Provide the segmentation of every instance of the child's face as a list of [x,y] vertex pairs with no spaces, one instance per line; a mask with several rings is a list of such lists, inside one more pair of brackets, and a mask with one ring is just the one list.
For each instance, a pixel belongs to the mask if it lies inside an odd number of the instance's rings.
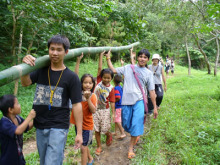
[[93,86],[92,78],[90,77],[86,77],[84,80],[82,86],[83,84],[83,91],[91,91],[91,90]]
[[18,98],[15,98],[14,107],[12,108],[12,112],[15,116],[16,115],[21,113],[21,108],[19,103],[17,99]]
[[109,85],[112,79],[111,76],[111,74],[105,73],[104,75],[103,73],[102,79],[102,83],[105,85]]

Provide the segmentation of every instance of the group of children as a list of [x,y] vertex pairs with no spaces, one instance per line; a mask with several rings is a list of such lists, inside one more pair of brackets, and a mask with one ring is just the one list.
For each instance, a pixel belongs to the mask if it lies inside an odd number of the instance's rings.
[[[106,135],[106,145],[109,146],[112,144],[112,137],[113,133],[110,132],[111,126],[111,114],[110,109],[111,107],[113,120],[115,123],[115,135],[118,128],[121,133],[120,139],[126,138],[126,134],[125,134],[121,124],[121,100],[123,93],[122,87],[119,85],[122,81],[122,77],[118,75],[114,76],[113,72],[109,69],[102,69],[102,63],[104,54],[109,54],[110,52],[105,53],[105,51],[99,54],[99,62],[97,75],[96,79],[90,74],[84,74],[81,79],[83,102],[82,100],[83,118],[83,141],[81,149],[81,163],[84,164],[89,164],[87,165],[93,164],[94,160],[89,151],[88,145],[92,144],[93,130],[95,131],[95,136],[97,144],[97,147],[95,151],[95,155],[100,155],[102,151],[101,138],[101,134]],[[83,52],[82,55],[78,57],[75,68],[75,72],[78,76],[79,72],[79,68],[80,62],[83,57]],[[75,124],[74,117],[72,112],[70,118],[70,123]],[[115,87],[111,86],[111,82],[113,80]]]
[[[57,35],[53,37],[48,41],[49,55],[51,62],[51,66],[42,69],[29,75],[26,75],[21,78],[22,85],[27,86],[36,82],[37,84],[35,95],[33,109],[25,120],[17,115],[21,113],[19,103],[14,95],[5,95],[0,98],[0,109],[3,113],[4,117],[0,120],[0,133],[1,151],[0,164],[25,164],[24,158],[22,152],[22,133],[33,127],[32,119],[34,119],[36,129],[38,150],[40,157],[40,164],[47,164],[52,161],[57,162],[55,154],[60,157],[58,164],[62,164],[63,156],[63,152],[68,131],[66,120],[70,103],[67,99],[63,100],[63,95],[68,96],[72,103],[72,111],[70,117],[70,123],[75,124],[76,135],[75,142],[75,148],[81,148],[81,163],[89,165],[95,163],[91,155],[88,146],[92,143],[93,131],[94,129],[97,145],[95,154],[100,155],[102,151],[101,138],[101,134],[106,135],[106,145],[110,146],[113,140],[112,136],[119,130],[120,134],[118,138],[122,139],[126,137],[125,131],[131,134],[131,138],[128,153],[128,158],[132,159],[135,155],[133,148],[138,138],[143,134],[144,128],[144,113],[146,113],[145,91],[148,91],[152,104],[154,118],[157,118],[158,113],[157,111],[155,89],[152,72],[144,67],[151,56],[147,49],[142,49],[137,56],[138,65],[128,65],[117,68],[113,67],[110,57],[110,51],[101,53],[99,59],[98,73],[96,79],[90,74],[84,74],[81,78],[81,87],[80,87],[76,76],[73,83],[71,77],[79,73],[79,67],[83,54],[77,58],[74,74],[70,73],[68,69],[63,63],[63,58],[68,52],[69,42],[65,37]],[[33,67],[35,59],[32,56],[28,55],[22,60]],[[111,123],[111,115],[110,108],[112,111],[112,118],[115,123],[115,133],[110,133]],[[109,68],[102,70],[102,62],[104,54]],[[65,115],[61,113],[60,107],[65,107]],[[121,75],[123,75],[123,88],[119,85],[122,81]],[[131,63],[134,63],[134,55],[132,55]],[[62,139],[59,136],[66,131]],[[110,84],[113,79],[115,87]],[[48,81],[45,80],[45,75],[48,75]],[[61,78],[64,73],[65,79]],[[48,139],[45,143],[43,138]],[[52,144],[55,138],[56,143]],[[53,152],[59,150],[61,151],[56,153]],[[38,75],[42,79],[36,78]],[[54,150],[54,146],[59,148]],[[13,147],[13,157],[11,155]],[[60,115],[63,119],[57,117]],[[53,84],[51,85],[50,79]],[[61,147],[59,146],[62,141]],[[48,95],[48,89],[50,94]]]

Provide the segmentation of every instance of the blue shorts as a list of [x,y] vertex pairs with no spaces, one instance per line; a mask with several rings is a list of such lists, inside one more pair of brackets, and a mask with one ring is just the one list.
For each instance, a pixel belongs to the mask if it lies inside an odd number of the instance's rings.
[[[82,146],[83,144],[83,146],[87,146],[91,144],[92,144],[93,132],[93,130],[83,130],[82,134],[83,140]],[[77,130],[75,126],[76,135],[77,134]]]
[[122,108],[122,125],[126,132],[130,133],[132,137],[133,136],[138,136],[143,134],[144,130],[144,102],[143,100],[139,100],[141,101],[137,101],[134,105],[123,105]]

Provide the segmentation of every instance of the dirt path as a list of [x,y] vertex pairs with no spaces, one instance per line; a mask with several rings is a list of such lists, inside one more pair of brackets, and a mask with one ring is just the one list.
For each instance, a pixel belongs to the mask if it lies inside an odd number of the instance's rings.
[[112,145],[108,147],[104,144],[102,146],[102,152],[99,157],[95,155],[94,160],[95,158],[95,164],[98,165],[105,165],[110,164],[119,165],[123,164],[124,165],[129,165],[129,159],[127,157],[128,147],[130,139],[130,137],[127,133],[127,137],[126,137],[122,140],[118,140],[114,136]]
[[[107,164],[119,165],[123,164],[124,165],[128,165],[131,163],[129,159],[127,157],[129,143],[130,139],[130,135],[129,134],[125,134],[127,135],[123,140],[119,140],[115,137],[113,137],[113,141],[112,145],[108,147],[104,144],[102,144],[102,153],[98,156],[94,154],[94,159],[95,165],[109,165]],[[63,161],[66,162],[67,160],[67,158],[72,159],[71,164],[76,164],[80,163],[80,154],[75,151],[74,152],[73,146],[66,146],[65,152],[64,154],[66,159]],[[24,143],[23,152],[24,150],[24,156],[33,152],[37,152],[36,142],[35,139],[31,139]],[[147,121],[145,124],[145,136],[150,130],[150,120],[149,116]],[[134,147],[138,149],[138,145]],[[141,143],[141,141],[137,143]],[[92,140],[95,141],[95,139]],[[71,156],[68,155],[71,154]]]
[[23,152],[24,156],[34,152],[37,152],[36,140],[33,138],[29,139],[28,141],[24,142],[23,148]]
[[[105,144],[101,145],[103,146],[103,151],[100,156],[94,155],[94,160],[96,165],[105,165],[110,163],[116,165],[122,165],[120,164],[128,165],[129,163],[127,156],[128,147],[130,138],[128,134],[127,133],[127,137],[126,137],[122,140],[117,140],[116,137],[113,137],[113,142],[111,146],[109,147],[108,148]],[[23,150],[23,152],[24,156],[34,152],[37,152],[36,140],[35,139],[31,139],[24,143]],[[67,147],[65,150],[65,158],[70,152],[74,152],[73,146],[65,146]],[[80,160],[80,156],[78,160],[79,162]],[[75,160],[76,162],[76,158],[75,156]],[[95,140],[94,138],[93,142]]]

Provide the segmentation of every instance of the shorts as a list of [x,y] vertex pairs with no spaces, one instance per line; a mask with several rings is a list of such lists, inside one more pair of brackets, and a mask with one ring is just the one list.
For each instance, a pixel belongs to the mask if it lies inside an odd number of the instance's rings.
[[[83,142],[82,145],[84,146],[88,146],[92,144],[93,132],[93,130],[83,130],[82,134],[83,138]],[[77,129],[75,125],[75,130],[77,135]]]
[[115,123],[121,123],[121,108],[117,108],[115,111]]
[[107,133],[107,131],[108,133],[111,127],[111,121],[110,110],[109,108],[107,109],[97,109],[95,113],[94,115],[93,113],[94,126],[94,130],[97,132],[101,132],[103,134]]
[[134,105],[123,105],[122,110],[122,125],[126,132],[130,133],[132,137],[133,136],[138,136],[143,134],[144,130],[144,113],[145,109],[144,106],[144,102],[143,100],[139,100],[141,101],[137,101]]

